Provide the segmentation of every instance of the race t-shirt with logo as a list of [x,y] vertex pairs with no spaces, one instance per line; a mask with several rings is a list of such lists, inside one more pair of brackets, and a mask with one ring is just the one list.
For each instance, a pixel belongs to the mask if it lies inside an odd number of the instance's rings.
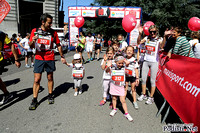
[[88,36],[87,35],[86,40],[87,46],[91,46],[92,45],[93,47],[94,37],[92,36],[90,37]]
[[132,57],[130,59],[126,58],[126,60],[130,62],[129,66],[127,66],[129,67],[125,66],[125,73],[127,77],[136,77],[135,69],[139,68],[138,62],[137,62],[136,58]]
[[[103,79],[111,79],[111,73],[107,73],[104,69],[103,75]],[[104,59],[103,59],[101,63],[101,67],[103,65]],[[114,64],[115,64],[114,60],[111,60],[113,65]],[[104,67],[107,68],[107,67],[108,66]]]
[[145,44],[146,52],[144,58],[145,61],[154,62],[158,62],[159,56],[158,54],[159,50],[159,46],[162,41],[162,38],[159,38],[149,39],[147,35],[144,39],[146,40]]
[[[79,41],[80,39],[82,43],[86,38],[84,36],[80,36],[79,39]],[[79,42],[78,46],[82,46],[80,47],[85,48],[85,44],[83,44]]]
[[3,52],[3,46],[8,44],[12,41],[5,35],[6,34],[0,31],[0,61],[4,60],[3,59],[2,50]]
[[29,39],[30,43],[32,41],[32,37],[35,36],[34,34],[36,31],[38,34],[38,38],[35,44],[36,51],[35,55],[35,59],[40,60],[54,60],[55,56],[53,49],[52,51],[54,44],[54,43],[58,45],[60,42],[59,38],[58,37],[57,32],[52,29],[51,28],[49,32],[45,31],[44,32],[41,28],[37,29],[37,32],[36,30],[36,28],[34,28],[31,33],[30,40]]

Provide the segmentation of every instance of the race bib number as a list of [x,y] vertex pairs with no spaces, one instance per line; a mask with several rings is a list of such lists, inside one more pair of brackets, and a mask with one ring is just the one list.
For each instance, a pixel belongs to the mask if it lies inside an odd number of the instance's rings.
[[140,50],[141,53],[145,53],[147,51],[143,49]]
[[133,71],[129,69],[125,69],[125,74],[129,76],[132,76],[133,72]]
[[114,81],[118,81],[123,82],[124,80],[124,76],[112,76],[112,80]]
[[40,50],[50,50],[51,42],[51,36],[45,36],[39,35],[39,37],[37,41],[37,45]]
[[74,78],[83,78],[83,70],[73,70],[72,74]]

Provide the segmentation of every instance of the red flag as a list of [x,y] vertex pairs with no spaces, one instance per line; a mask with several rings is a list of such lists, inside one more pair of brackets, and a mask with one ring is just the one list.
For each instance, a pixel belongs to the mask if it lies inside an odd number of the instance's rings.
[[0,24],[2,22],[9,12],[11,8],[8,2],[4,0],[0,0]]

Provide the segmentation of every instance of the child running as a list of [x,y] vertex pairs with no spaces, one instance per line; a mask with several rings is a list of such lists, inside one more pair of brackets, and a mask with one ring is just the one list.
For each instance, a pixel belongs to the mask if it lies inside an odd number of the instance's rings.
[[82,90],[81,85],[82,79],[84,78],[85,70],[83,66],[80,54],[76,53],[78,54],[74,54],[74,60],[73,58],[72,63],[68,64],[68,63],[65,64],[69,67],[70,67],[74,68],[72,70],[72,74],[74,81],[74,85],[75,91],[74,96],[77,96],[78,94],[82,94]]
[[117,112],[116,106],[117,102],[117,96],[121,97],[120,98],[121,103],[125,113],[124,115],[129,121],[133,121],[133,119],[128,112],[127,105],[125,99],[125,87],[124,89],[125,81],[125,70],[124,66],[125,60],[124,62],[125,58],[124,57],[120,55],[116,55],[115,59],[115,63],[117,64],[113,64],[110,62],[108,62],[106,70],[106,72],[111,72],[111,77],[110,90],[109,92],[112,96],[113,109],[110,113],[110,116],[114,116]]
[[108,47],[110,48],[107,48],[106,53],[106,55],[104,55],[104,59],[102,60],[101,65],[102,70],[104,70],[103,77],[103,89],[104,87],[103,96],[103,100],[101,100],[99,105],[101,106],[105,104],[106,103],[106,99],[108,95],[109,86],[111,78],[111,77],[110,73],[106,73],[105,69],[107,68],[107,62],[115,63],[114,62],[113,58],[114,54],[114,49],[112,47]]
[[134,48],[132,46],[128,46],[126,49],[126,60],[131,63],[125,67],[126,78],[126,82],[124,83],[126,83],[125,92],[125,98],[127,93],[129,81],[131,84],[131,88],[133,100],[133,104],[135,109],[138,109],[139,108],[137,103],[136,100],[136,87],[134,87],[139,85],[139,79],[138,66],[139,68],[138,64],[137,59],[133,57],[134,53]]

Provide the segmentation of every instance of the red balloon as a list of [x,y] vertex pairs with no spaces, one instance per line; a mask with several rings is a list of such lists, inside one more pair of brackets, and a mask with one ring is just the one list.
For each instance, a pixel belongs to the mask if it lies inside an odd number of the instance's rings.
[[148,21],[144,24],[143,29],[143,30],[146,36],[147,35],[148,37],[149,33],[149,28],[151,25],[155,25],[152,21]]
[[196,17],[194,17],[190,18],[190,20],[188,22],[188,28],[192,31],[196,31],[200,30],[200,19]]
[[122,21],[122,26],[125,31],[129,33],[130,32],[136,27],[137,23],[136,19],[134,15],[129,14],[125,16],[124,17]]
[[75,26],[79,28],[83,26],[85,21],[83,17],[81,16],[77,16],[74,21]]

